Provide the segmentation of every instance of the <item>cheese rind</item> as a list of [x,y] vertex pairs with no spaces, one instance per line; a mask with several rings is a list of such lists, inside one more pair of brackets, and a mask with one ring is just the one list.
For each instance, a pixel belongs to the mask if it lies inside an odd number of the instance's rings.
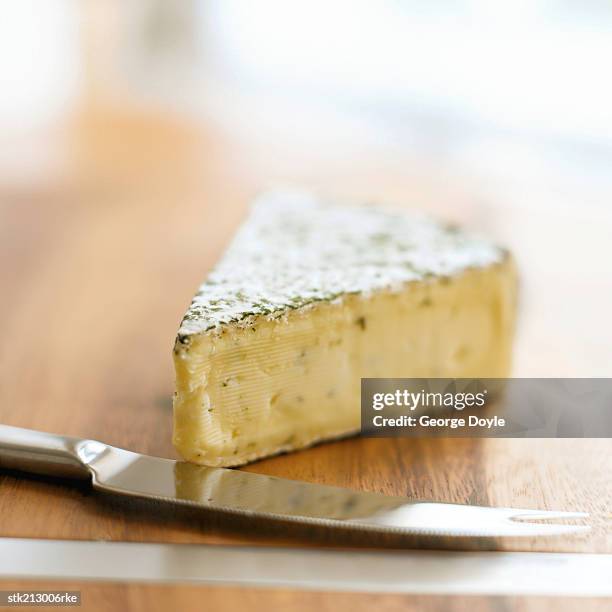
[[360,378],[367,377],[504,377],[509,373],[515,308],[516,276],[512,259],[500,248],[429,221],[373,208],[332,206],[300,194],[274,194],[260,201],[225,256],[197,294],[181,325],[174,351],[177,385],[174,407],[174,445],[185,459],[206,465],[233,466],[284,451],[305,447],[319,441],[357,432],[360,424]]

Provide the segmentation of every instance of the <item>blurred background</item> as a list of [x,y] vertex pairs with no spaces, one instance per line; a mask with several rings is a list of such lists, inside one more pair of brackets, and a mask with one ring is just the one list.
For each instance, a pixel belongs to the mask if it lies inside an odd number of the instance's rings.
[[[612,87],[609,74],[612,57],[612,3],[602,0],[538,0],[507,2],[476,0],[283,1],[49,0],[3,0],[0,27],[0,219],[2,362],[27,385],[44,373],[50,386],[93,383],[92,358],[123,401],[121,382],[138,378],[161,396],[172,392],[170,353],[175,328],[193,293],[243,217],[250,198],[269,185],[289,184],[348,199],[365,199],[424,211],[494,237],[514,250],[521,271],[522,297],[515,372],[516,376],[612,376]],[[16,381],[2,398],[17,400]],[[53,377],[61,369],[64,383]]]

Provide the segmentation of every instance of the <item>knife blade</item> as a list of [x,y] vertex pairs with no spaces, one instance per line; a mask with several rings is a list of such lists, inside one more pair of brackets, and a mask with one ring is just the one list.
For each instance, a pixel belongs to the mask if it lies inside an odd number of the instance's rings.
[[363,592],[452,595],[488,595],[574,597],[612,597],[612,555],[579,553],[416,551],[377,551],[251,546],[50,540],[0,538],[0,580],[72,580],[160,583],[185,583]]
[[0,425],[0,467],[64,477],[90,479],[93,487],[102,492],[156,500],[248,517],[370,532],[439,537],[509,537],[554,536],[587,531],[590,527],[582,525],[526,522],[532,520],[585,518],[589,514],[578,512],[564,512],[492,507],[423,501],[285,479],[224,468],[213,468],[136,453],[99,442]]

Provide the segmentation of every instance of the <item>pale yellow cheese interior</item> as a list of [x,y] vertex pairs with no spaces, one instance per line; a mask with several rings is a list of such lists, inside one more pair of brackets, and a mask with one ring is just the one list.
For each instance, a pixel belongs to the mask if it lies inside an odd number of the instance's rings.
[[174,355],[177,375],[177,390],[174,409],[174,445],[186,460],[212,466],[234,466],[283,451],[306,447],[318,441],[352,434],[360,429],[360,381],[362,377],[504,377],[509,375],[516,300],[516,275],[511,259],[507,257],[500,262],[484,267],[469,268],[453,277],[435,277],[407,283],[400,290],[380,290],[368,295],[347,295],[333,302],[322,301],[284,314],[281,318],[255,317],[250,325],[230,325],[190,336],[185,344],[177,342]]

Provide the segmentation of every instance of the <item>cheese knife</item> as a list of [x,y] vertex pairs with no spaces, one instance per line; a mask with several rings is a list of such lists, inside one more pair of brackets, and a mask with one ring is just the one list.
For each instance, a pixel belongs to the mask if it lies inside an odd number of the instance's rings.
[[377,533],[393,533],[401,535],[472,538],[554,536],[587,531],[589,526],[569,524],[528,522],[534,520],[572,519],[588,517],[587,513],[489,507],[415,500],[273,477],[224,468],[215,468],[140,454],[95,441],[46,433],[4,425],[0,425],[0,468],[54,476],[89,480],[94,489],[104,492],[190,506],[247,517]]

